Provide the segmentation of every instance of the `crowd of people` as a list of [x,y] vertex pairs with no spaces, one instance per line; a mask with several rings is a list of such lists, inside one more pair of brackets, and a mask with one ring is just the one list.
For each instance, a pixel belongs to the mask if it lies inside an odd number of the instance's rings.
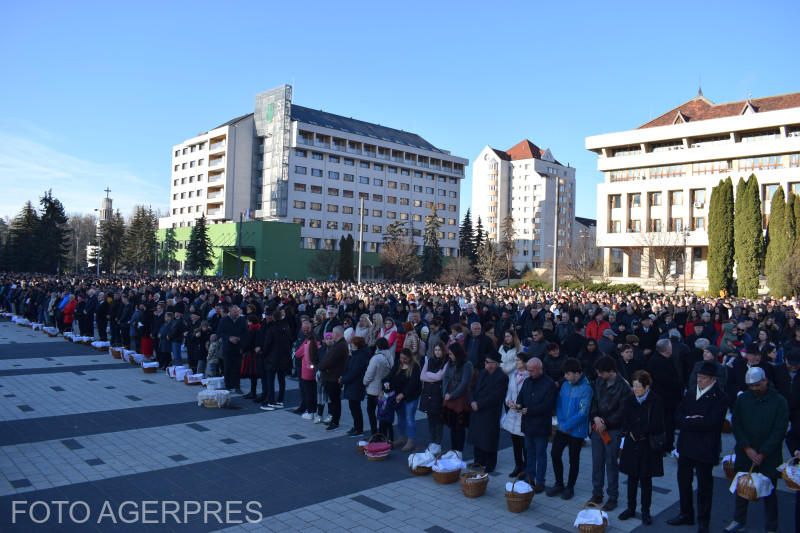
[[[287,376],[298,379],[302,398],[295,413],[334,432],[339,427],[344,399],[354,420],[350,436],[385,434],[393,446],[409,452],[418,446],[416,411],[425,413],[430,451],[439,452],[448,436],[448,447],[460,453],[470,443],[475,460],[491,472],[496,468],[501,430],[510,434],[515,467],[510,476],[526,473],[536,492],[568,500],[574,497],[581,449],[588,441],[592,459],[592,501],[610,512],[619,506],[619,472],[628,476],[626,502],[619,520],[633,518],[638,506],[643,524],[651,524],[652,478],[664,476],[663,457],[671,453],[677,457],[680,514],[667,522],[672,525],[696,524],[701,533],[709,529],[713,489],[712,468],[720,462],[721,436],[727,418],[736,441],[736,471],[760,471],[776,485],[785,442],[788,455],[800,454],[800,306],[797,300],[717,298],[657,293],[619,294],[563,290],[552,292],[520,287],[496,288],[374,282],[359,284],[337,282],[203,278],[79,277],[0,274],[0,308],[64,331],[71,330],[135,350],[162,366],[184,364],[208,376],[224,374],[225,388],[260,403],[267,412],[284,407]],[[748,501],[735,495],[735,516],[725,532],[740,531],[746,524]],[[765,498],[766,531],[777,531],[777,494]],[[555,484],[545,487],[548,442]],[[695,514],[692,484],[696,476],[698,485]],[[569,473],[565,478],[563,453],[567,448]],[[241,391],[241,380],[249,381],[249,392]]]

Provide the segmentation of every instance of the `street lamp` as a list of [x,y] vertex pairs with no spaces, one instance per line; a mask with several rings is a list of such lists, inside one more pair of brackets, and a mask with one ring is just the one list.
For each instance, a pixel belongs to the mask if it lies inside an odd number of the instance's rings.
[[683,238],[683,247],[682,251],[683,263],[683,290],[686,294],[686,272],[687,268],[686,247],[687,241],[690,231],[687,226],[682,226],[680,233]]

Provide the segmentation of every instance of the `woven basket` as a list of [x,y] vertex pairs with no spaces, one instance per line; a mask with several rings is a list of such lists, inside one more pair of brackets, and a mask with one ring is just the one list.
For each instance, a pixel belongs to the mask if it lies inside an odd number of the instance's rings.
[[[723,459],[722,465],[725,476],[728,481],[732,482],[736,474],[734,465],[734,461],[724,461]],[[735,454],[735,447],[734,450],[731,455]]]
[[190,386],[197,386],[201,385],[201,382],[199,381],[190,382],[188,379],[188,373],[184,375],[184,384]]
[[[432,469],[433,477],[434,481],[438,484],[449,484],[454,483],[459,480],[460,470],[456,470],[451,472],[438,472]],[[438,458],[446,452],[442,451],[436,457],[436,461],[434,462],[434,466],[438,462]]]
[[[786,470],[784,469],[781,474],[784,481],[788,489],[795,491],[800,491],[800,486],[790,478],[787,474]],[[799,457],[795,456],[786,461],[785,466],[792,466],[797,465],[800,461]]]
[[[465,497],[472,498],[476,498],[482,496],[486,491],[490,477],[486,473],[484,467],[476,463],[472,463],[467,466],[467,470],[460,474],[459,479],[461,490]],[[482,475],[483,477],[475,479]]]
[[117,359],[121,359],[122,357],[122,352],[119,350],[112,350],[111,354],[113,358]]
[[203,406],[207,408],[219,408],[218,404],[215,400],[211,399],[203,399],[202,402],[203,402]]
[[[579,533],[604,533],[608,524],[608,520],[605,518],[603,518],[603,525],[589,524],[581,524],[577,525]],[[593,502],[587,502],[582,509],[586,509],[588,507],[593,507],[599,510],[602,508],[598,505]]]
[[142,367],[143,371],[143,373],[148,374],[152,374],[157,372],[158,368],[156,367]]
[[138,364],[132,356],[129,359],[129,363],[133,366],[139,366],[140,364],[139,362]]
[[527,476],[527,472],[521,472],[512,483],[512,491],[505,490],[505,497],[508,509],[511,513],[519,513],[523,512],[529,508],[535,492],[532,490],[528,493],[519,493],[513,492],[514,484],[519,481],[525,476]]
[[[415,469],[409,466],[409,470],[413,475],[420,476],[429,475],[432,471],[432,467],[428,466],[417,466]],[[411,455],[411,458],[418,453],[418,450],[423,446],[418,446],[415,450]]]
[[758,500],[757,491],[752,479],[752,472],[755,465],[752,464],[747,474],[739,477],[736,488],[737,495],[742,498],[750,501],[754,501]]
[[[388,458],[389,454],[391,450],[391,447],[384,451],[376,453],[370,453],[369,451],[365,446],[364,450],[364,454],[368,461],[382,461]],[[381,433],[377,433],[368,438],[368,444],[375,442],[388,442],[385,436]]]

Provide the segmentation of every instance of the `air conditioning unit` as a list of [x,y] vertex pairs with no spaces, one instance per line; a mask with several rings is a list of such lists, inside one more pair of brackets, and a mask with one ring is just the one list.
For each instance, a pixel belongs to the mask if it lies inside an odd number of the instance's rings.
[[702,202],[694,202],[694,208],[697,209],[701,209],[704,207],[704,203]]

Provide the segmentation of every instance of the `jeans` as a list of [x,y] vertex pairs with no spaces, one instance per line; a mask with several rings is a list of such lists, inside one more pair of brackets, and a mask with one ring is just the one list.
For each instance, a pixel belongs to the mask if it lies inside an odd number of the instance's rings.
[[569,475],[567,483],[567,487],[574,487],[579,474],[580,458],[580,454],[584,439],[571,436],[566,433],[560,431],[556,431],[552,444],[551,451],[551,456],[555,480],[557,485],[563,485],[563,473],[564,469],[563,465],[562,456],[564,448],[568,446],[569,452]]
[[202,374],[204,374],[204,377],[210,377],[205,375],[206,359],[199,359],[197,363],[197,373]]
[[349,400],[348,402],[351,415],[353,419],[354,429],[359,432],[363,432],[363,414],[361,406],[361,401],[357,400]]
[[377,408],[377,396],[367,394],[367,413],[370,426],[370,432],[372,436],[379,431],[376,412]]
[[[763,498],[765,510],[765,531],[777,531],[778,527],[778,506],[776,489],[771,494],[765,498]],[[735,511],[734,520],[744,525],[747,521],[748,501],[736,495],[735,498]],[[772,479],[773,485],[777,486],[777,479]]]
[[342,407],[341,404],[341,388],[338,382],[330,381],[324,381],[324,387],[329,399],[328,405],[329,413],[332,417],[331,424],[338,425],[340,420]]
[[593,495],[601,499],[603,495],[603,486],[607,474],[607,487],[606,491],[609,499],[614,500],[618,500],[619,493],[618,480],[618,459],[621,436],[621,430],[608,430],[611,438],[610,444],[605,444],[597,433],[593,432],[591,436],[592,450],[592,475]]
[[547,452],[548,436],[535,436],[525,435],[525,445],[527,460],[526,469],[529,479],[536,484],[544,485],[547,465]]
[[176,365],[182,364],[182,353],[181,348],[182,344],[179,342],[172,342],[171,345],[173,365],[178,366]]
[[266,383],[267,387],[266,391],[267,399],[266,401],[271,404],[275,404],[275,382],[276,376],[278,381],[278,402],[283,403],[285,395],[286,382],[285,377],[285,372],[282,370],[270,370],[266,372]]
[[410,439],[416,439],[416,426],[415,415],[419,399],[418,398],[413,400],[402,400],[397,407],[398,431],[401,436],[406,436]]
[[301,397],[302,395],[301,405],[305,412],[314,414],[316,408],[316,380],[310,380],[300,379]]
[[692,483],[695,471],[698,479],[697,502],[697,520],[700,525],[708,526],[710,521],[713,491],[712,464],[704,463],[681,457],[678,460],[677,480],[679,489],[680,505],[680,514],[682,515],[694,517],[693,494]]

